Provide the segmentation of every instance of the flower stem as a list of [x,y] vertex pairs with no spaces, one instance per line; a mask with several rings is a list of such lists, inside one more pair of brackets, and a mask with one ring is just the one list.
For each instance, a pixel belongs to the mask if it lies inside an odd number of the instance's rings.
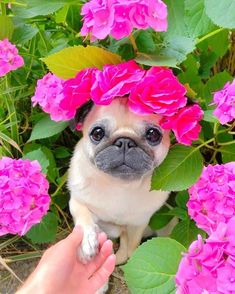
[[218,144],[222,146],[230,145],[235,144],[235,141],[228,141],[230,142],[218,143]]
[[221,31],[225,30],[225,28],[222,28],[215,30],[207,34],[201,38],[197,40],[196,44],[198,44],[202,42],[208,38],[209,38],[215,35],[216,34],[220,33]]
[[3,16],[6,16],[6,5],[3,3],[1,3],[1,12]]
[[137,47],[135,39],[132,34],[130,34],[129,38],[135,52],[136,54],[138,51],[138,47]]

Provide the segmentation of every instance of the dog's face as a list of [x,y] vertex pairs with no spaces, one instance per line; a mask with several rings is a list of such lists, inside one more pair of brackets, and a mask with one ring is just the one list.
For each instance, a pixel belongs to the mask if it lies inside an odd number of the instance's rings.
[[120,98],[115,100],[108,106],[100,106],[94,105],[84,121],[83,130],[83,144],[85,154],[92,164],[97,167],[100,171],[123,180],[136,180],[147,174],[150,174],[156,166],[159,166],[166,156],[168,152],[170,143],[169,136],[169,132],[164,131],[160,128],[159,123],[160,118],[156,115],[143,116],[137,115],[129,111],[126,98]]

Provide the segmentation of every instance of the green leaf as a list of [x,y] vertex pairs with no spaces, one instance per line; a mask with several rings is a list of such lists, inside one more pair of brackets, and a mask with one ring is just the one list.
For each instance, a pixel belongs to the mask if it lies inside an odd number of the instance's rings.
[[189,197],[188,191],[180,191],[182,192],[178,192],[175,199],[177,206],[186,210],[187,210],[187,206],[186,205],[188,201]]
[[134,253],[126,265],[122,267],[124,271],[124,275],[129,289],[132,294],[151,294],[155,293],[162,294],[171,294],[175,293],[175,275],[177,271],[179,263],[182,257],[182,252],[187,251],[184,247],[176,241],[169,238],[162,238],[158,237],[143,243]]
[[32,161],[37,160],[40,164],[42,168],[42,172],[45,174],[47,174],[47,170],[49,165],[49,161],[44,153],[41,149],[36,149],[38,150],[35,150],[25,154],[23,157],[23,159],[28,159]]
[[103,66],[107,64],[116,64],[121,63],[121,59],[118,55],[98,47],[92,46],[82,47],[84,46],[76,46],[72,47],[66,48],[58,52],[47,57],[42,59],[46,64],[51,72],[61,78],[66,79],[71,78],[76,76],[77,72],[85,68],[92,67],[96,67],[102,69]]
[[20,44],[22,45],[26,43],[26,42],[30,40],[39,32],[38,28],[32,26],[27,24],[23,24],[23,25],[16,27],[16,29],[14,31],[12,39],[12,42],[16,44]]
[[190,36],[197,37],[198,37],[207,33],[211,31],[217,27],[212,23],[212,22],[208,16],[207,16],[205,11],[204,0],[196,0],[198,1],[192,0],[185,0],[185,20],[188,32],[189,32]]
[[169,208],[165,206],[164,205],[161,209],[154,213],[150,220],[149,225],[150,226],[152,230],[158,230],[166,226],[170,221],[173,217],[173,216],[167,214],[167,213],[169,210]]
[[27,19],[35,17],[40,15],[41,16],[48,15],[53,13],[57,11],[61,8],[67,3],[69,2],[73,2],[75,1],[67,0],[53,0],[47,1],[43,0],[24,0],[26,6],[13,6],[13,11],[16,16]]
[[213,115],[213,111],[215,110],[208,110],[204,111],[204,113],[203,120],[208,122],[217,123],[218,123],[218,119]]
[[29,141],[33,141],[34,140],[47,138],[55,135],[62,132],[68,125],[70,123],[66,122],[56,122],[51,120],[49,116],[45,116],[44,118],[37,122],[35,126],[33,128]]
[[197,227],[194,222],[188,219],[180,222],[175,226],[171,234],[171,238],[175,239],[177,241],[187,248],[188,248],[191,243],[195,240],[196,240],[198,235],[202,235],[202,237],[206,237],[206,233]]
[[189,36],[186,26],[184,18],[184,10],[185,12],[184,0],[176,0],[178,1],[172,0],[167,0],[163,1],[167,4],[168,12],[168,29],[166,34],[168,35],[172,35]]
[[140,31],[136,39],[136,41],[137,47],[139,52],[147,53],[151,53],[155,51],[156,47],[156,45],[153,39],[153,37],[150,31]]
[[221,27],[231,29],[235,28],[235,1],[233,0],[222,0],[224,1],[218,0],[205,0],[205,3],[206,13],[211,19],[215,24]]
[[55,240],[58,224],[58,220],[54,213],[48,212],[43,218],[40,223],[35,225],[30,229],[26,235],[33,243],[38,243],[38,244],[51,242]]
[[181,63],[183,61],[187,58],[187,54],[191,53],[195,48],[195,40],[192,38],[184,36],[176,35],[172,36],[168,36],[164,39],[164,43],[163,43],[165,47],[160,53],[165,56],[168,56],[177,60],[177,64]]
[[229,145],[222,146],[222,148],[220,148],[220,152],[222,153],[222,157],[223,163],[235,161],[235,145],[233,144]]
[[175,145],[170,151],[168,155],[164,161],[160,166],[155,169],[152,179],[152,190],[175,191],[179,191],[184,190],[191,186],[199,177],[201,173],[203,166],[203,162],[201,154],[197,148],[189,147],[181,145]]
[[2,40],[6,38],[11,39],[14,29],[14,24],[13,26],[12,18],[8,16],[0,15],[0,40]]
[[135,59],[138,63],[149,66],[162,66],[173,67],[177,68],[177,60],[175,57],[163,56],[155,54],[150,55],[144,54],[139,53],[137,57]]
[[202,51],[207,52],[213,52],[219,57],[225,56],[224,55],[228,49],[229,45],[229,31],[227,30],[223,30],[211,37],[206,39],[198,44],[197,43],[197,47]]
[[63,146],[61,146],[57,148],[53,151],[55,152],[55,157],[59,159],[62,159],[67,158],[71,156],[71,151],[67,148]]

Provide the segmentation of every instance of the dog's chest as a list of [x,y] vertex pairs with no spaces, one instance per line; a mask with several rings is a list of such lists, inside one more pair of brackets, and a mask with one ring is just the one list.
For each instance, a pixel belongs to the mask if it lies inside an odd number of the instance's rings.
[[77,186],[77,189],[73,190],[72,194],[81,202],[87,206],[97,218],[105,222],[109,222],[121,225],[141,225],[147,223],[154,212],[161,207],[168,197],[168,193],[159,191],[149,192],[149,188],[150,184],[149,181],[143,182],[142,185],[137,185],[137,186],[130,184],[123,185],[112,183],[108,184],[97,182],[93,180],[91,183],[84,188]]

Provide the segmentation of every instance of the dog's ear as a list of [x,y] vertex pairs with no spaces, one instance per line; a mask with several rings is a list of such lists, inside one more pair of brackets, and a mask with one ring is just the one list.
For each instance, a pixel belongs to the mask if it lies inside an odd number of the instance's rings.
[[80,124],[82,125],[87,115],[90,111],[92,108],[94,104],[93,101],[90,100],[87,102],[78,109],[74,118],[75,119],[70,120],[69,125],[70,128],[73,132],[77,130],[77,125]]

